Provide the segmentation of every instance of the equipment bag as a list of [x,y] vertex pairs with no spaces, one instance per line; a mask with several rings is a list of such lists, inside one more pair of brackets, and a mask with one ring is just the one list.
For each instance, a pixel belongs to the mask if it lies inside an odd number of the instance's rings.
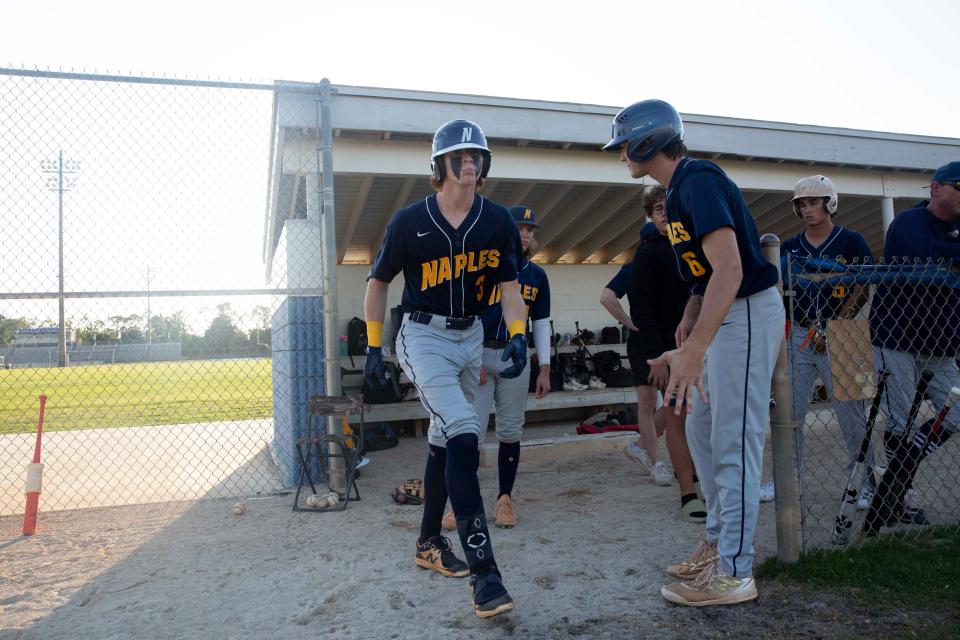
[[387,449],[397,446],[399,443],[399,438],[396,432],[389,426],[385,423],[380,422],[369,425],[367,425],[363,433],[363,448],[362,453]]
[[365,321],[355,316],[349,321],[347,329],[348,341],[348,356],[355,356],[366,355],[367,339],[366,325]]
[[395,364],[391,362],[384,362],[385,371],[388,381],[387,385],[381,388],[374,388],[370,386],[364,381],[362,392],[364,403],[369,404],[379,404],[397,402],[401,400],[399,380],[399,373]]
[[621,333],[619,328],[614,326],[609,327],[604,327],[601,331],[601,337],[600,344],[618,344],[621,340]]
[[566,379],[575,379],[582,384],[588,384],[590,379],[590,372],[586,365],[586,358],[582,349],[576,352],[568,353],[562,353],[558,355],[560,374],[561,372],[561,380]]
[[626,387],[633,386],[633,381],[631,371],[623,367],[620,354],[613,350],[604,350],[594,354],[592,358],[598,377],[610,387]]

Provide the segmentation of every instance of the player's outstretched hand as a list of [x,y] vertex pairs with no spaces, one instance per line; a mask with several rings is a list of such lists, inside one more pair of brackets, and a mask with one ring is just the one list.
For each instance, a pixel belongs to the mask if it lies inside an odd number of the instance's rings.
[[505,362],[512,359],[512,366],[501,372],[499,377],[506,378],[516,378],[522,373],[526,366],[527,356],[527,348],[526,337],[520,333],[512,337],[503,351],[501,357],[501,361]]
[[676,400],[674,411],[675,415],[681,415],[682,408],[685,404],[687,413],[693,413],[693,392],[698,391],[703,402],[707,404],[708,400],[702,381],[704,352],[687,343],[677,349],[666,352],[657,358],[646,361],[652,367],[666,364],[669,368],[669,380],[665,394],[665,398],[675,394]]
[[368,385],[373,388],[383,388],[388,384],[388,380],[385,369],[381,347],[368,347],[366,361],[363,376]]

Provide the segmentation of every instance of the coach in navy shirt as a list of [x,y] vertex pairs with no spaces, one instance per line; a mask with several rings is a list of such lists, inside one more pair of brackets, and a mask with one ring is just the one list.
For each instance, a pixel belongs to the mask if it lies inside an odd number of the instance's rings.
[[[883,407],[886,414],[884,441],[890,462],[864,524],[864,534],[874,535],[881,526],[898,522],[924,524],[926,519],[910,487],[911,482],[903,483],[897,472],[909,459],[914,473],[921,460],[931,453],[956,431],[960,423],[960,413],[956,409],[948,413],[939,434],[931,434],[932,418],[920,426],[914,425],[908,430],[908,416],[920,373],[925,370],[934,374],[925,393],[935,407],[942,407],[951,389],[960,385],[956,359],[960,350],[960,289],[920,284],[887,283],[878,285],[871,310],[871,328],[875,368],[891,371]],[[960,262],[960,162],[951,162],[937,169],[931,180],[931,198],[897,215],[887,231],[884,252],[887,263],[909,263],[933,261],[954,269]]]

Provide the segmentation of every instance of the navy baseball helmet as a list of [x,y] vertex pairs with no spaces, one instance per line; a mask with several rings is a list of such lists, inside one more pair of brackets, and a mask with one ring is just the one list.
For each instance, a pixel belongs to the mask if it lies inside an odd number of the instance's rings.
[[536,217],[533,209],[523,205],[520,205],[509,208],[517,225],[524,224],[528,225],[534,228],[538,228],[541,226],[536,223]]
[[651,99],[638,102],[623,109],[615,116],[612,128],[612,138],[602,149],[606,151],[619,151],[622,143],[627,142],[627,157],[634,162],[644,162],[650,160],[658,152],[669,144],[683,139],[683,125],[680,115],[673,106],[662,100]]
[[479,125],[467,120],[460,119],[450,121],[444,124],[435,132],[432,145],[431,162],[431,169],[434,176],[439,182],[445,178],[445,169],[443,161],[438,159],[447,153],[463,149],[479,149],[482,155],[483,161],[479,178],[485,178],[489,172],[491,161],[491,154],[484,134]]

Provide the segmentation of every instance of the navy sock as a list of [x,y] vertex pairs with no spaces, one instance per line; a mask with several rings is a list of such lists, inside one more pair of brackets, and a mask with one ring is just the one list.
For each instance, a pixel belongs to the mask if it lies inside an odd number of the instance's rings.
[[681,496],[681,506],[685,506],[689,502],[693,500],[698,499],[696,493],[689,493]]
[[498,457],[499,481],[499,489],[498,498],[503,495],[511,495],[516,477],[520,458],[520,442],[510,443],[505,443],[501,442],[499,446]]
[[446,472],[447,450],[442,447],[430,445],[428,457],[424,474],[424,486],[425,496],[419,541],[423,542],[430,537],[440,535],[443,512],[448,496],[446,478]]

